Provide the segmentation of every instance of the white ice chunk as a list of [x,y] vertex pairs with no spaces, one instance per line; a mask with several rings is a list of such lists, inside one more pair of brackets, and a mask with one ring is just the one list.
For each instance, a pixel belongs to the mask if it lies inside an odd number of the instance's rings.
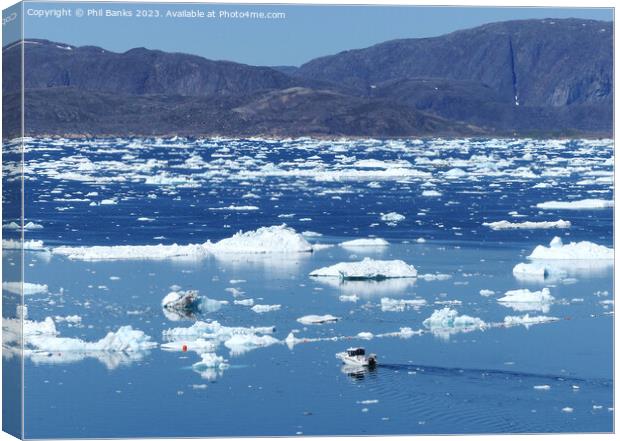
[[211,369],[215,368],[220,369],[224,369],[228,367],[227,361],[221,356],[219,356],[212,352],[208,352],[201,354],[201,361],[193,364],[193,368],[200,370],[201,369]]
[[401,260],[375,260],[370,258],[366,258],[358,262],[343,262],[327,267],[318,269],[311,272],[309,276],[316,277],[335,277],[346,280],[380,280],[390,278],[415,278],[417,275],[417,271],[414,266],[408,264]]
[[19,240],[7,239],[3,239],[2,244],[2,249],[13,250],[17,250],[22,249],[28,251],[45,251],[44,243],[40,240],[24,240],[23,242]]
[[389,246],[389,242],[383,239],[379,238],[370,238],[366,239],[359,239],[351,240],[340,243],[341,247],[349,248],[366,247],[382,247]]
[[256,348],[265,347],[278,343],[280,341],[269,335],[259,336],[255,334],[237,334],[225,341],[224,345],[230,350],[232,355],[238,355]]
[[235,335],[260,334],[269,334],[273,333],[275,329],[273,326],[269,327],[230,327],[224,326],[216,321],[204,322],[206,321],[197,321],[192,326],[185,328],[182,327],[169,329],[162,332],[165,339],[173,341],[176,340],[201,338],[224,341]]
[[251,308],[253,312],[260,313],[264,313],[269,312],[276,311],[280,310],[281,306],[281,305],[277,304],[273,305],[268,305],[259,304],[255,305]]
[[544,280],[549,274],[548,269],[543,265],[536,263],[518,263],[513,269],[513,274],[516,278],[521,279],[530,280]]
[[381,310],[384,312],[401,312],[409,308],[417,310],[422,307],[426,305],[426,300],[422,299],[401,299],[381,298]]
[[144,351],[158,346],[151,338],[139,330],[135,330],[130,326],[122,326],[115,332],[109,332],[106,336],[99,340],[94,342],[89,342],[74,338],[68,338],[46,335],[31,335],[27,340],[27,346],[32,347],[37,351],[58,352],[133,352]]
[[329,314],[326,315],[308,315],[298,318],[297,321],[298,322],[305,325],[311,325],[329,323],[335,322],[341,319],[340,318]]
[[570,228],[572,222],[566,221],[559,219],[561,220],[555,221],[549,221],[535,222],[529,221],[518,223],[513,223],[509,221],[503,220],[501,221],[488,223],[486,222],[481,225],[486,226],[494,230],[525,229],[554,229],[552,228],[563,229]]
[[144,245],[130,246],[131,245],[111,246],[73,247],[65,246],[54,248],[52,253],[66,256],[71,259],[76,260],[143,260],[157,260],[175,258],[202,259],[209,253],[203,244],[177,245],[178,244],[168,245],[158,244],[160,245]]
[[69,247],[65,246],[54,248],[53,252],[77,260],[126,260],[130,259],[143,260],[178,258],[195,259],[201,259],[212,253],[217,254],[229,254],[233,253],[247,254],[288,253],[310,252],[314,249],[304,238],[304,237],[285,225],[279,226],[263,227],[254,231],[240,232],[231,237],[215,243],[207,242],[200,244],[179,245],[175,244],[171,245],[105,246],[81,247]]
[[48,292],[48,286],[44,284],[40,284],[25,282],[23,284],[19,282],[2,282],[2,289],[6,291],[10,292],[14,294],[22,294],[22,288],[23,290],[23,295],[30,295]]
[[299,233],[283,224],[279,226],[263,227],[253,231],[244,232],[240,231],[233,236],[213,244],[209,243],[207,246],[209,250],[214,253],[243,253],[252,254],[275,253],[294,253],[311,252],[313,249],[311,244]]
[[191,340],[178,340],[170,342],[165,342],[160,345],[163,350],[170,351],[179,351],[183,352],[190,351],[202,353],[207,352],[212,352],[216,349],[216,345],[211,341],[201,338]]
[[430,317],[423,321],[423,325],[430,330],[433,334],[446,339],[452,334],[459,332],[467,332],[480,329],[481,330],[486,328],[487,324],[479,318],[466,315],[458,315],[458,311],[447,307],[439,310],[435,310]]
[[[42,229],[43,227],[42,225],[31,222],[27,222],[26,224],[25,222],[23,229],[25,230],[29,230]],[[8,224],[4,224],[1,228],[12,230],[17,230],[21,229],[21,225],[15,222],[9,222]]]
[[554,301],[554,297],[550,293],[549,288],[544,288],[539,291],[531,291],[528,289],[522,289],[512,290],[505,292],[504,297],[499,298],[496,300],[504,306],[509,307],[517,311],[538,311],[547,312],[549,309],[549,305]]
[[538,324],[546,323],[559,320],[560,319],[556,317],[542,316],[529,316],[529,314],[525,314],[524,316],[506,316],[504,319],[504,324],[506,327],[518,325],[522,325],[528,328],[533,325]]
[[175,291],[171,292],[165,296],[162,300],[161,305],[164,308],[172,310],[188,310],[197,309],[200,299],[198,295],[198,291],[192,290],[186,291]]
[[549,247],[538,245],[528,257],[529,259],[550,260],[610,260],[614,259],[614,249],[586,241],[574,242],[564,245],[561,238],[556,236],[550,243]]
[[381,217],[380,217],[382,221],[396,223],[405,220],[405,216],[396,212],[390,212],[383,214],[382,212]]
[[614,200],[592,199],[583,199],[585,200],[565,201],[550,201],[536,204],[536,207],[545,210],[588,210],[608,208],[614,206]]

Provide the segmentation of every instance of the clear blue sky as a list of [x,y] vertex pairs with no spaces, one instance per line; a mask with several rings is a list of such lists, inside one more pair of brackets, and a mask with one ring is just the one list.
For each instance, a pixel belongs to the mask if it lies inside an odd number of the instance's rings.
[[[119,52],[138,47],[196,54],[212,59],[228,60],[256,65],[298,65],[313,58],[355,48],[359,48],[396,38],[429,37],[490,22],[532,18],[561,18],[574,17],[612,21],[613,9],[555,8],[525,8],[353,6],[248,6],[238,5],[115,3],[33,3],[25,3],[25,10],[50,9],[62,7],[71,8],[73,16],[60,18],[38,18],[25,14],[25,32],[26,38],[40,38],[77,45],[94,45]],[[135,9],[144,9],[150,7],[157,8],[162,15],[168,10],[214,10],[219,14],[220,9],[245,11],[286,12],[286,18],[277,20],[239,19],[135,18]],[[134,16],[130,18],[74,17],[76,8],[133,9]]]

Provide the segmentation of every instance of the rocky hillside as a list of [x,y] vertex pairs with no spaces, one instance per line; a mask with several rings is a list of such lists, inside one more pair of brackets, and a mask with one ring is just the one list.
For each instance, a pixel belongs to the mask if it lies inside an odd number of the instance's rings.
[[[396,40],[312,60],[300,67],[257,67],[226,61],[214,61],[196,56],[137,48],[120,54],[96,47],[78,47],[42,40],[25,40],[26,133],[31,134],[151,135],[308,136],[362,136],[385,137],[420,136],[610,136],[612,131],[613,51],[612,23],[578,19],[548,19],[494,23],[433,38]],[[6,117],[19,109],[19,65],[22,45],[16,44],[3,48],[4,123],[11,128],[18,120]]]

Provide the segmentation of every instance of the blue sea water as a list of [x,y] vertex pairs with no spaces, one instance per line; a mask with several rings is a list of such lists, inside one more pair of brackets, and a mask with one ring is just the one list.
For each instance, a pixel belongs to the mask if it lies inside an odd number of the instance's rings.
[[[48,292],[26,296],[29,320],[80,315],[79,325],[56,320],[61,336],[93,341],[127,324],[162,343],[165,329],[190,326],[193,320],[171,321],[160,308],[161,299],[176,286],[228,303],[217,310],[200,314],[196,319],[215,320],[226,326],[275,326],[274,337],[283,341],[293,329],[298,337],[322,339],[290,346],[282,343],[233,355],[223,344],[215,351],[229,361],[229,369],[201,372],[191,368],[200,358],[196,352],[168,352],[158,348],[138,353],[111,353],[74,357],[51,353],[25,359],[25,424],[27,437],[231,436],[480,433],[611,432],[613,428],[613,263],[569,264],[564,278],[528,281],[515,278],[511,270],[539,245],[546,245],[557,235],[565,242],[586,241],[612,247],[613,209],[543,210],[535,206],[543,201],[612,200],[613,146],[609,140],[366,140],[94,139],[30,139],[25,154],[26,220],[44,227],[27,231],[26,240],[42,240],[49,251],[59,246],[186,244],[221,240],[237,232],[285,223],[299,232],[314,231],[322,235],[306,237],[310,242],[335,245],[312,253],[210,256],[200,259],[80,261],[44,251],[25,252],[25,281],[48,285]],[[520,326],[364,340],[355,337],[359,332],[390,333],[405,327],[424,330],[423,320],[446,306],[489,323],[502,323],[505,316],[544,315],[559,320],[529,327]],[[445,274],[442,280],[328,281],[307,276],[314,269],[365,257],[384,260],[400,259],[415,266],[420,274]],[[547,287],[556,300],[543,311],[517,311],[496,301],[505,291],[522,288],[537,290]],[[333,355],[355,344],[379,355],[377,369],[350,372]],[[570,229],[491,230],[484,222],[558,221],[571,221]],[[279,310],[260,314],[234,303],[229,287],[260,304],[281,305]],[[337,245],[344,240],[379,236],[390,242],[389,247],[349,249]],[[380,299],[426,299],[426,306],[398,311],[383,311]],[[303,326],[296,319],[305,315],[329,313],[342,318],[336,323]],[[390,211],[405,216],[399,223],[381,220]],[[357,303],[340,301],[341,295],[358,295]],[[424,191],[435,190],[440,196],[423,196]],[[493,290],[495,295],[481,296],[480,290]]]

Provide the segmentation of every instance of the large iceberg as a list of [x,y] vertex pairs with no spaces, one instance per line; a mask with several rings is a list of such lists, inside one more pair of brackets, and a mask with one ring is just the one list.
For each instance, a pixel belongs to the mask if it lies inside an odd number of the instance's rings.
[[264,227],[253,231],[239,232],[229,238],[221,240],[215,243],[208,241],[201,244],[173,245],[130,245],[79,247],[62,246],[53,249],[53,253],[66,256],[76,260],[126,260],[130,259],[143,260],[156,260],[176,258],[200,259],[212,254],[249,254],[292,253],[311,252],[313,247],[304,237],[285,225]]
[[240,253],[253,254],[276,253],[293,253],[310,252],[313,250],[312,246],[304,237],[293,229],[283,224],[279,226],[263,227],[253,231],[244,232],[240,231],[233,236],[215,243],[207,243],[206,246],[211,253]]
[[309,276],[316,277],[336,277],[345,280],[381,280],[391,278],[414,278],[418,275],[415,267],[406,263],[401,260],[376,260],[369,258],[365,258],[361,261],[357,262],[342,262],[331,266],[318,269],[311,272]]
[[528,259],[545,260],[614,260],[614,249],[586,241],[576,242],[572,242],[568,244],[563,244],[562,239],[556,236],[550,243],[549,247],[538,245],[528,257]]

